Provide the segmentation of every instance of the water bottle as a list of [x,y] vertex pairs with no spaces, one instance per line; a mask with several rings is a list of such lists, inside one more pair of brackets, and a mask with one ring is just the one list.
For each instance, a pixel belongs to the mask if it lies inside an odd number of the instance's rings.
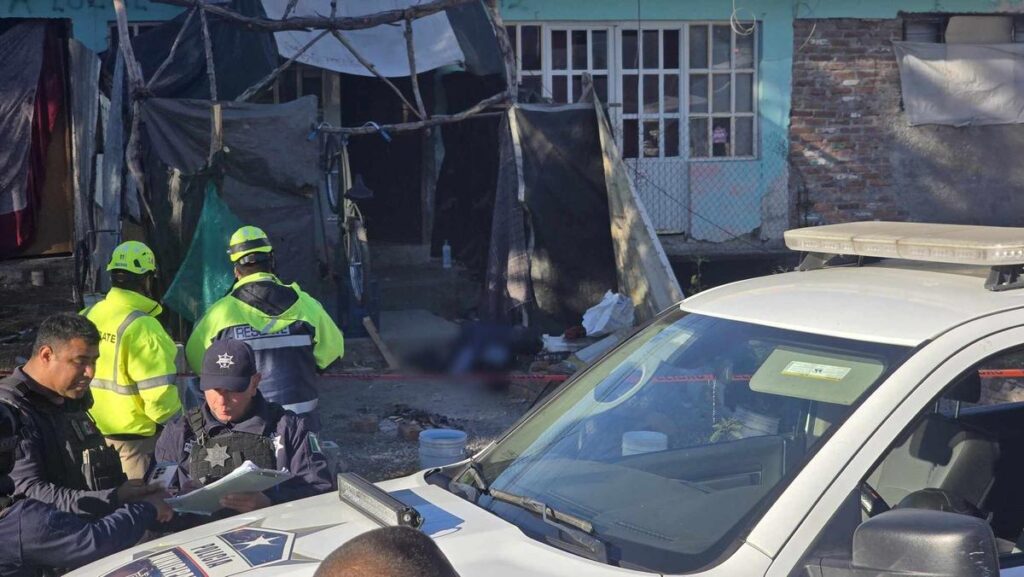
[[451,247],[446,239],[442,248],[442,265],[444,269],[448,269],[452,268],[452,262]]

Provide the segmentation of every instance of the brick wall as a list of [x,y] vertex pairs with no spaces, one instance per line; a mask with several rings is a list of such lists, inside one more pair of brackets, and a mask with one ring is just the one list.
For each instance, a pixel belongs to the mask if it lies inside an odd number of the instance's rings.
[[820,19],[816,20],[797,20],[794,25],[793,85],[790,136],[791,183],[796,189],[798,223],[810,225],[870,219],[905,220],[909,211],[899,201],[893,175],[891,126],[893,118],[901,116],[899,76],[891,45],[891,40],[902,38],[901,20]]

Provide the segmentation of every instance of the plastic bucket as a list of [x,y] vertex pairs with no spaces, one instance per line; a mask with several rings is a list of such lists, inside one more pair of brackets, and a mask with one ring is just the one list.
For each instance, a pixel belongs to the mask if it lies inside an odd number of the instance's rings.
[[741,438],[774,435],[778,433],[779,419],[765,416],[761,414],[750,411],[742,407],[737,407],[734,416],[742,425],[741,432]]
[[630,431],[623,434],[622,441],[622,455],[626,456],[667,450],[668,445],[668,438],[666,434],[654,431]]
[[464,459],[467,436],[465,432],[452,429],[428,429],[421,432],[419,436],[419,457],[421,469],[425,469],[439,467],[460,461]]

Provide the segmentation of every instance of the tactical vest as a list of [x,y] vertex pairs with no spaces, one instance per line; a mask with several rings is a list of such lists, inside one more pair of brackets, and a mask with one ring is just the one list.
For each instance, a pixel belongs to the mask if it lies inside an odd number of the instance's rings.
[[116,488],[128,479],[122,469],[120,457],[116,450],[109,446],[91,418],[85,410],[67,414],[65,418],[68,442],[74,455],[81,455],[81,468],[87,487],[94,491]]
[[277,469],[276,448],[272,436],[276,431],[277,423],[284,413],[283,408],[270,404],[265,429],[262,434],[257,434],[233,431],[210,437],[205,430],[202,409],[194,409],[189,412],[186,419],[195,438],[195,444],[192,449],[189,460],[189,476],[205,485],[221,478],[234,470],[246,461],[250,461],[260,469]]
[[[41,432],[46,443],[64,443],[67,447],[47,446],[48,450],[59,449],[57,455],[48,452],[47,459],[59,459],[63,466],[58,467],[49,461],[43,465],[49,482],[74,489],[97,491],[116,488],[127,480],[117,451],[108,445],[84,406],[77,410],[64,410],[46,423],[30,423],[33,419],[28,413],[25,402],[11,396],[3,400],[19,408],[18,413],[21,426],[29,425],[43,428]],[[24,382],[15,386],[22,395],[29,395],[29,390]],[[68,477],[76,471],[80,471],[81,477],[77,479]],[[31,409],[32,414],[45,412],[38,409]]]

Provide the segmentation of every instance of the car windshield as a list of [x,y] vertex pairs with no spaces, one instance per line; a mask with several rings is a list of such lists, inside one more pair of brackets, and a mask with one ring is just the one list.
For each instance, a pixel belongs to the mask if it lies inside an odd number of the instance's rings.
[[[608,564],[674,574],[713,564],[746,531],[785,483],[797,473],[823,438],[849,415],[857,403],[909,355],[909,348],[835,338],[675,311],[660,318],[554,396],[476,462],[477,484],[542,503],[550,513],[547,522],[534,510],[482,494],[477,502],[539,540],[574,550],[565,530],[549,520],[558,512],[589,523],[590,533],[604,544]],[[458,480],[468,483],[469,470]]]

